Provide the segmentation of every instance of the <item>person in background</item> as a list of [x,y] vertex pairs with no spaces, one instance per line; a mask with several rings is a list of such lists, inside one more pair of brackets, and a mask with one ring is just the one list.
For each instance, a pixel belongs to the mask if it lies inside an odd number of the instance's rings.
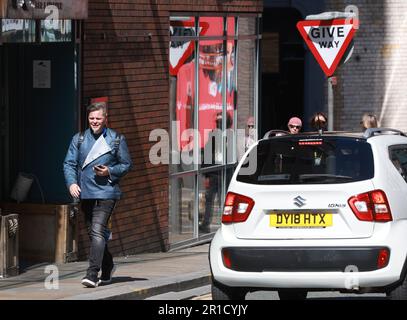
[[255,128],[255,124],[254,117],[249,117],[247,121],[246,135],[245,138],[245,151],[248,150],[251,145],[256,141],[255,138],[256,132]]
[[362,116],[362,120],[360,122],[361,127],[362,125],[362,129],[363,131],[369,128],[375,128],[379,127],[379,123],[376,116],[373,114],[366,113]]
[[290,133],[293,134],[298,134],[300,131],[302,127],[302,122],[300,118],[296,117],[291,117],[293,118],[290,118],[288,123],[287,125]]
[[327,129],[328,123],[328,119],[326,115],[322,112],[316,112],[312,117],[310,123],[312,130],[317,131],[321,130],[326,131]]

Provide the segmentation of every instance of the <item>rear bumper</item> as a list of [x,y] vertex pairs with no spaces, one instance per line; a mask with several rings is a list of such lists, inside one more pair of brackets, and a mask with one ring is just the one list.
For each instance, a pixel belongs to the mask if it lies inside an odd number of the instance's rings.
[[367,271],[371,271],[379,269],[378,262],[379,253],[383,250],[390,254],[389,248],[385,247],[319,247],[297,248],[293,247],[287,248],[247,247],[229,247],[221,249],[228,257],[230,264],[229,269],[242,272],[331,272],[335,271],[344,272],[349,270],[362,272]]
[[[407,220],[390,223],[376,228],[375,232],[371,238],[355,239],[283,239],[279,240],[261,239],[257,240],[239,239],[235,237],[233,227],[223,225],[218,231],[212,241],[209,254],[212,274],[215,280],[225,285],[233,287],[264,288],[276,289],[282,288],[333,289],[356,290],[361,289],[375,289],[383,291],[400,280],[407,255]],[[388,248],[390,255],[388,266],[378,269],[377,265],[377,249]],[[223,262],[222,251],[225,247],[229,251],[231,264],[228,269]]]

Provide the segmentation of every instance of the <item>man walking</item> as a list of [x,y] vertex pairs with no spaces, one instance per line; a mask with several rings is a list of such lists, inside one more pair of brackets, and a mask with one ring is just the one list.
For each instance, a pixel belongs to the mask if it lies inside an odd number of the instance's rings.
[[[66,184],[72,197],[81,200],[81,208],[85,215],[85,219],[91,243],[89,258],[89,265],[86,275],[82,280],[82,284],[87,287],[96,287],[100,283],[107,283],[111,281],[111,276],[114,266],[112,256],[108,250],[107,245],[109,231],[107,227],[108,222],[121,193],[118,182],[131,168],[132,164],[125,138],[113,130],[106,127],[107,119],[107,108],[104,102],[92,103],[88,108],[88,117],[89,129],[75,135],[72,140],[66,155],[63,166]],[[101,278],[97,279],[100,268],[102,271]]]

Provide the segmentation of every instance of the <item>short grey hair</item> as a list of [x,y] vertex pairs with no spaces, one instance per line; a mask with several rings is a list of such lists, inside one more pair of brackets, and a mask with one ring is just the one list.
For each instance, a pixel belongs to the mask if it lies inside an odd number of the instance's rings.
[[106,102],[93,102],[95,103],[91,103],[87,108],[87,112],[88,116],[91,112],[102,110],[104,116],[107,116],[107,106]]

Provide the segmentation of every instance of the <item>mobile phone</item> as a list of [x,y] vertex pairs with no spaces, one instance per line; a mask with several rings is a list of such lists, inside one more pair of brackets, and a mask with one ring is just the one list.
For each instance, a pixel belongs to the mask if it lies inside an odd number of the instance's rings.
[[93,169],[98,170],[102,170],[103,169],[103,165],[97,165],[93,167],[95,168]]

